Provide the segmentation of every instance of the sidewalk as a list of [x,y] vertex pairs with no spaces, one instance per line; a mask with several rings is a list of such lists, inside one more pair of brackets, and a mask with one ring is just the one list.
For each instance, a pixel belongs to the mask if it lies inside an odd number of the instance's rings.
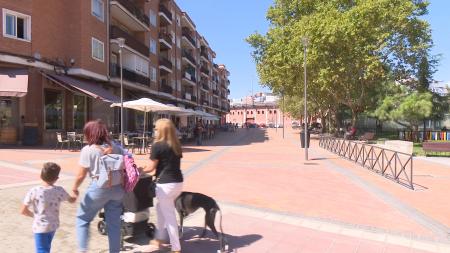
[[[415,183],[425,186],[422,190],[412,191],[326,151],[319,148],[313,139],[309,162],[305,162],[296,136],[290,131],[286,131],[286,139],[281,139],[281,130],[240,129],[235,133],[220,133],[216,139],[205,142],[204,146],[185,146],[182,166],[185,176],[185,190],[199,192],[212,196],[218,201],[223,213],[223,226],[230,248],[242,252],[311,252],[315,253],[326,252],[346,253],[351,252],[450,252],[449,240],[446,236],[450,225],[450,203],[446,198],[450,185],[450,171],[447,166],[441,166],[421,160],[415,161],[416,176]],[[70,188],[73,174],[76,170],[79,153],[48,150],[0,150],[0,211],[4,216],[0,225],[0,236],[7,239],[4,247],[9,252],[32,252],[31,220],[18,215],[18,208],[25,193],[38,177],[39,168],[46,159],[63,164],[64,179],[60,183]],[[200,234],[204,223],[204,211],[199,211],[187,219],[182,245],[184,253],[217,252],[218,244],[216,240],[192,238]],[[75,252],[74,218],[76,205],[65,204],[62,208],[62,226],[55,237],[54,252]],[[92,252],[105,252],[107,239],[97,233],[93,222],[91,246]],[[143,252],[148,239],[140,237],[128,244],[130,252]],[[136,159],[139,165],[144,165],[148,157],[139,155]]]

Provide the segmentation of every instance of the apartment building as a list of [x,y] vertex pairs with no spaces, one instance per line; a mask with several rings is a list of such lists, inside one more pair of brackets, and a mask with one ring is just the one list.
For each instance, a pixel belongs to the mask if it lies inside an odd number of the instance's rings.
[[[44,5],[41,1],[24,0],[20,1],[0,0],[1,17],[0,24],[2,31],[0,38],[0,142],[14,143],[23,140],[25,144],[54,144],[57,132],[80,131],[87,119],[102,118],[113,131],[118,131],[120,111],[110,107],[110,103],[120,101],[122,72],[123,94],[125,101],[148,97],[161,102],[186,108],[202,110],[220,116],[223,122],[229,109],[229,72],[225,66],[214,63],[215,54],[204,37],[198,33],[195,24],[187,13],[183,12],[174,0],[46,0]],[[124,118],[125,128],[130,131],[138,130],[143,123],[142,114],[127,109]],[[151,124],[155,117],[151,117],[147,123]]]

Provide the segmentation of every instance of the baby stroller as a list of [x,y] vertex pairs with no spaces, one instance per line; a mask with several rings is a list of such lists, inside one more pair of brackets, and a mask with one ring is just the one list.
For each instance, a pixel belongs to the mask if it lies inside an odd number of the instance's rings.
[[[121,234],[121,244],[123,248],[123,241],[124,237],[129,236],[133,237],[139,234],[145,233],[148,237],[153,238],[155,230],[155,224],[147,222],[150,214],[149,208],[153,206],[153,198],[155,197],[151,187],[153,184],[152,177],[148,176],[149,177],[141,177],[138,182],[133,191],[124,195],[123,204],[124,209],[121,217],[122,221]],[[97,223],[98,232],[102,235],[107,235],[105,216],[103,211],[98,215],[102,220]]]

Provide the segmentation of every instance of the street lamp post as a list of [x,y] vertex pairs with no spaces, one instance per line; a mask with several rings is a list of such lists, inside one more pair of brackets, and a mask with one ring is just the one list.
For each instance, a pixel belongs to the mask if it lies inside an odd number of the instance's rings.
[[306,70],[307,65],[306,60],[307,54],[308,38],[303,36],[302,41],[304,49],[304,118],[305,122],[304,133],[305,155],[305,159],[307,162],[308,158],[308,127],[307,122],[308,124],[307,105],[307,68]]
[[282,124],[283,122],[283,131],[282,135],[284,140],[285,136],[285,105],[284,94],[284,90],[282,93],[282,105],[283,109],[282,113],[283,113],[282,115],[283,119]]
[[123,113],[124,115],[123,108],[123,75],[122,56],[122,51],[124,47],[125,43],[125,39],[123,38],[119,38],[117,39],[119,47],[120,75],[120,98],[121,102],[120,113],[120,132],[121,138],[120,136],[121,144],[124,145],[124,126]]

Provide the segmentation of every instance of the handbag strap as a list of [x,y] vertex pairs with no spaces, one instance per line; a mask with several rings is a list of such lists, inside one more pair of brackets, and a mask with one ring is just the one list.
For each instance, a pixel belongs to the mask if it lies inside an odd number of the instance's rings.
[[163,169],[158,177],[156,177],[155,182],[156,183],[158,183],[160,179],[166,170],[167,169]]

